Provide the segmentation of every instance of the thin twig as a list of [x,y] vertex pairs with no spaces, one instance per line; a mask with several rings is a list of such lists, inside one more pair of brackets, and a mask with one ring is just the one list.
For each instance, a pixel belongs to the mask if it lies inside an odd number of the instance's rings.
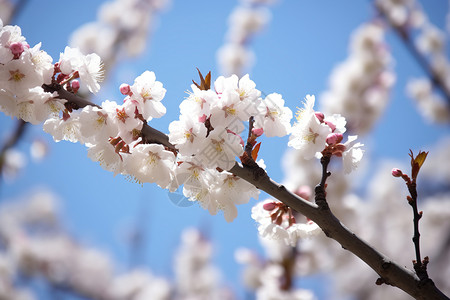
[[430,280],[427,272],[428,256],[422,261],[421,257],[420,248],[420,241],[419,222],[422,217],[422,212],[418,212],[417,201],[417,190],[416,181],[414,180],[411,182],[407,182],[407,186],[411,197],[408,197],[408,204],[412,207],[413,211],[413,220],[414,234],[412,240],[414,244],[416,256],[416,260],[412,262],[417,275],[421,281]]
[[254,145],[252,144],[255,144],[251,142],[252,132],[254,124],[254,118],[252,115],[249,119],[249,126],[247,142],[245,146],[245,151],[249,157],[252,157],[252,150]]
[[331,154],[324,154],[320,160],[322,167],[322,177],[320,182],[315,188],[315,201],[319,208],[319,209],[324,210],[328,210],[329,208],[328,204],[326,200],[326,194],[325,190],[326,186],[326,182],[327,178],[331,175],[331,173],[327,171],[328,166],[331,159]]

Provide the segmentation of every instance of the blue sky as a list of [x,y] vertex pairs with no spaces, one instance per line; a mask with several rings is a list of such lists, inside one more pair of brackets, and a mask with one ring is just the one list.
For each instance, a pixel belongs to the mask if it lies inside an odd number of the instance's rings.
[[[89,159],[84,146],[67,142],[55,143],[37,125],[29,129],[19,148],[25,151],[34,137],[42,137],[50,144],[50,155],[40,164],[29,164],[23,174],[13,183],[0,185],[0,195],[2,199],[20,196],[38,187],[48,187],[60,197],[63,219],[69,232],[82,242],[103,249],[120,262],[121,268],[127,269],[129,259],[129,247],[124,241],[125,232],[136,223],[145,228],[146,243],[143,261],[154,273],[168,277],[172,276],[172,258],[184,227],[193,226],[202,228],[215,244],[217,264],[224,270],[225,282],[238,289],[240,269],[232,257],[237,246],[259,249],[256,226],[250,217],[250,210],[255,201],[237,208],[240,216],[232,223],[227,223],[222,215],[212,216],[197,205],[186,207],[175,206],[169,199],[167,192],[151,184],[137,185],[105,171]],[[295,111],[306,94],[319,94],[327,88],[329,75],[334,66],[346,58],[350,33],[375,15],[369,1],[346,0],[342,1],[303,1],[281,1],[272,7],[272,19],[267,28],[251,42],[251,47],[255,52],[257,61],[250,73],[258,88],[266,94],[274,92],[281,93],[288,106]],[[167,90],[164,103],[168,111],[165,117],[152,121],[151,125],[166,132],[170,122],[178,118],[178,105],[184,98],[193,78],[197,80],[196,66],[205,73],[211,69],[214,78],[219,76],[216,64],[216,50],[223,44],[227,25],[227,17],[238,1],[183,1],[173,0],[170,8],[160,16],[146,51],[140,57],[121,62],[104,85],[96,101],[110,100],[123,101],[117,87],[123,82],[133,83],[134,78],[146,70],[154,71]],[[396,82],[388,108],[372,134],[364,138],[374,163],[383,158],[398,159],[406,163],[409,149],[424,149],[449,133],[448,127],[428,124],[420,117],[411,101],[405,95],[405,85],[408,78],[422,76],[421,70],[394,34],[388,33],[387,39],[395,61]],[[101,2],[82,0],[69,5],[63,1],[30,1],[16,21],[31,46],[42,41],[42,48],[57,60],[67,44],[70,33],[85,22],[95,20],[97,9]],[[266,161],[268,174],[277,182],[283,179],[280,161],[286,148],[287,138],[273,138],[264,141],[259,155]],[[423,4],[432,22],[440,27],[444,27],[447,8],[445,1],[433,0]],[[0,138],[4,138],[15,124],[9,118],[0,114]],[[322,295],[316,281],[306,281],[314,283],[313,287]]]

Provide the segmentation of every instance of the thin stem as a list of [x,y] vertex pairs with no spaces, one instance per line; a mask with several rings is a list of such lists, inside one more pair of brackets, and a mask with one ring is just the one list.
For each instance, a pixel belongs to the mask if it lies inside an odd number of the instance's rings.
[[331,154],[324,154],[321,159],[320,161],[322,166],[322,177],[320,182],[315,188],[315,201],[319,208],[319,209],[324,210],[328,210],[329,208],[328,204],[326,200],[326,191],[325,193],[326,182],[327,178],[331,175],[331,173],[327,171],[328,166],[331,159]]
[[422,213],[418,211],[417,202],[417,188],[415,180],[407,184],[408,189],[410,193],[410,197],[408,198],[408,202],[411,206],[413,210],[413,220],[414,234],[412,240],[414,244],[416,256],[416,260],[413,262],[414,268],[418,276],[422,281],[430,279],[427,272],[427,268],[428,258],[426,258],[423,262],[421,258],[420,247],[420,241],[419,222],[422,216]]
[[245,151],[249,157],[252,157],[252,153],[253,145],[251,142],[252,132],[254,124],[254,118],[252,115],[249,119],[249,126],[247,142],[245,147]]

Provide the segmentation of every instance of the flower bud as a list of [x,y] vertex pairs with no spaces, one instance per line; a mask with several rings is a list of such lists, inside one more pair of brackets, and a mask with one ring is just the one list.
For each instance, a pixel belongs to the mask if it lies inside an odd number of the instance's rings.
[[392,175],[395,177],[401,177],[403,174],[401,170],[397,168],[393,168],[392,171]]
[[265,203],[263,206],[263,210],[264,209],[268,211],[271,211],[275,209],[277,206],[275,202],[267,202],[269,203]]
[[207,118],[206,114],[204,114],[198,118],[198,121],[201,123],[205,123]]
[[326,143],[329,145],[333,145],[338,143],[342,141],[343,137],[344,136],[340,133],[332,133],[328,135],[326,139]]
[[317,119],[318,119],[320,123],[323,123],[324,121],[325,116],[324,115],[322,112],[315,112],[315,115]]
[[24,47],[22,43],[18,42],[14,42],[16,43],[12,43],[9,47],[12,53],[15,57],[19,57],[22,53],[24,51]]
[[256,135],[257,137],[261,136],[264,132],[263,128],[253,128],[252,130],[252,134]]
[[120,92],[124,95],[129,95],[131,93],[131,89],[129,84],[126,84],[124,83],[120,85]]
[[73,80],[71,83],[71,87],[74,93],[77,93],[78,89],[79,91],[80,85],[80,84],[78,80]]

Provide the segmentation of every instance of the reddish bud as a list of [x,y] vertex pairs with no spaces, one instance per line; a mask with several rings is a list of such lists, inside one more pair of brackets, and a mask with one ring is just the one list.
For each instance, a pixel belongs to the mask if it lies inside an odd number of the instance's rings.
[[71,83],[71,87],[74,93],[77,93],[78,89],[79,91],[80,85],[80,84],[78,80],[73,80]]
[[204,113],[203,115],[199,117],[198,121],[202,123],[205,123],[206,121],[207,117]]
[[275,209],[277,206],[275,202],[268,202],[270,203],[266,203],[263,205],[263,209],[268,210],[266,211],[271,211]]
[[16,42],[14,43],[12,43],[9,47],[12,53],[15,57],[19,57],[23,52],[24,51],[24,47],[22,43]]
[[264,132],[263,128],[253,128],[252,130],[252,134],[256,135],[257,137],[261,136]]
[[326,143],[329,145],[333,145],[341,142],[343,138],[343,135],[340,133],[332,133],[328,135],[326,139]]
[[320,123],[323,123],[324,121],[324,114],[321,112],[315,112],[315,115],[317,119],[318,119]]
[[397,168],[393,168],[392,171],[392,176],[397,177],[401,177],[403,174],[401,170]]
[[131,88],[129,84],[126,84],[124,83],[120,85],[120,92],[124,95],[129,95],[131,92]]

